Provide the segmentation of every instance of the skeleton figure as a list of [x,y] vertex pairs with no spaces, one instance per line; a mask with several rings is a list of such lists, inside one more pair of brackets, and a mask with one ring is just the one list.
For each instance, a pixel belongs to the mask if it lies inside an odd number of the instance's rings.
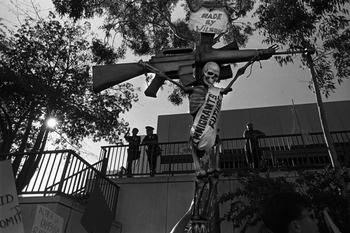
[[219,170],[217,161],[218,159],[214,151],[215,142],[217,131],[217,127],[221,105],[222,95],[228,92],[214,86],[214,83],[219,81],[220,71],[220,66],[214,62],[207,62],[202,69],[202,78],[193,86],[186,89],[186,92],[189,93],[190,113],[193,118],[193,125],[190,134],[191,135],[190,142],[192,149],[192,155],[197,176],[203,176],[209,173]]
[[210,209],[214,208],[216,201],[216,188],[218,177],[218,155],[215,147],[217,136],[217,128],[221,106],[222,98],[223,94],[227,94],[231,89],[223,89],[215,87],[214,83],[219,81],[220,73],[220,66],[214,62],[207,62],[202,69],[202,77],[195,85],[185,90],[189,94],[190,112],[193,118],[193,124],[190,133],[190,142],[195,171],[196,171],[197,179],[195,183],[195,193],[193,201],[193,209],[191,215],[191,224],[194,232],[206,232],[210,228],[208,218],[210,218]]

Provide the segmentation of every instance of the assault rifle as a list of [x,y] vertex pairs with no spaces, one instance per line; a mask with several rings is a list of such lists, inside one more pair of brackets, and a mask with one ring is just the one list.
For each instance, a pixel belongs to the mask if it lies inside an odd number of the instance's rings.
[[[214,61],[221,65],[220,80],[232,78],[232,72],[230,66],[225,64],[235,63],[249,61],[258,55],[258,60],[266,60],[275,55],[280,54],[301,53],[299,52],[276,52],[274,46],[267,49],[252,49],[238,50],[234,43],[233,43],[218,49],[214,49],[209,46],[201,46],[195,51],[191,48],[183,48],[162,50],[160,54],[151,57],[151,58],[147,63],[152,67],[160,71],[171,79],[179,79],[184,86],[190,85],[197,80],[194,75],[194,67],[199,67],[209,61]],[[99,92],[110,87],[146,73],[154,73],[146,67],[142,61],[138,63],[127,63],[107,65],[97,66],[93,66],[93,89],[95,92]],[[162,76],[157,74],[149,86],[145,91],[146,96],[155,97],[158,90],[163,84],[166,79]],[[202,69],[196,69],[197,72]]]

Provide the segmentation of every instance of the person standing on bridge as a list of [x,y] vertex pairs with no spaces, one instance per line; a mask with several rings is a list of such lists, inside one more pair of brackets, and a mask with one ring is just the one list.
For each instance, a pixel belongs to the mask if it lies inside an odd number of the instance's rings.
[[131,133],[129,131],[126,133],[124,137],[125,139],[129,144],[127,162],[127,166],[126,170],[127,172],[127,176],[130,177],[132,176],[132,165],[133,161],[139,159],[140,157],[140,152],[139,148],[141,140],[141,137],[137,135],[139,131],[137,128],[133,128],[131,137],[129,134]]
[[246,125],[246,129],[243,134],[243,136],[246,140],[245,150],[246,158],[246,163],[247,161],[249,167],[254,168],[259,168],[260,162],[262,158],[261,148],[260,150],[259,145],[258,139],[262,137],[265,137],[265,133],[259,130],[257,130],[253,128],[253,124],[249,121]]
[[150,172],[150,176],[152,176],[153,177],[156,172],[157,157],[161,154],[161,150],[158,144],[158,135],[153,133],[154,128],[150,126],[146,126],[146,135],[142,142],[142,144],[146,145],[147,147],[146,151],[148,159],[149,166]]

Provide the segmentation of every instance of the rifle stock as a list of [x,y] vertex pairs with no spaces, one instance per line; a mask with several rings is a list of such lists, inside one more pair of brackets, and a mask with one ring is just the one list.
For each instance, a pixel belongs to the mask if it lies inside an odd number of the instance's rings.
[[121,64],[117,64],[97,66],[93,66],[93,89],[95,92],[99,92],[110,87],[118,84],[138,76],[144,74],[145,70],[143,66],[137,63],[123,63]]

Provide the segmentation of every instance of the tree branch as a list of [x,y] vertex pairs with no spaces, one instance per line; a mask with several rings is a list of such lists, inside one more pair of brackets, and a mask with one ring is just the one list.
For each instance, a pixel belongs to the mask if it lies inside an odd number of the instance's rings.
[[[2,105],[1,103],[0,108],[2,111],[4,115],[5,120],[9,123],[7,124],[10,125],[12,124],[11,118],[8,114],[6,110]],[[12,129],[10,126],[9,129],[10,130],[12,131]]]
[[174,34],[174,35],[180,39],[185,40],[193,41],[193,39],[184,35],[179,32],[175,25],[171,22],[170,18],[169,18],[163,14],[163,13],[158,10],[159,9],[154,8],[155,12],[156,12],[160,15],[161,15],[163,19],[167,22],[170,28]]

